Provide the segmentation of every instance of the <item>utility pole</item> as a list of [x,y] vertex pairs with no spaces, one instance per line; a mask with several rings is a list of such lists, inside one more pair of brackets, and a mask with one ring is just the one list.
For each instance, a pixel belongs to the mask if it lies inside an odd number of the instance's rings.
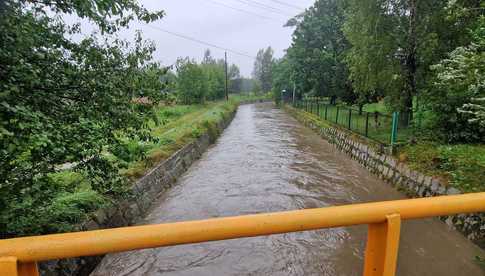
[[225,52],[225,89],[226,101],[229,101],[228,92],[228,73],[227,56],[227,52]]
[[293,81],[293,95],[292,99],[293,103],[293,107],[295,105],[295,101],[296,87],[296,83],[297,82]]

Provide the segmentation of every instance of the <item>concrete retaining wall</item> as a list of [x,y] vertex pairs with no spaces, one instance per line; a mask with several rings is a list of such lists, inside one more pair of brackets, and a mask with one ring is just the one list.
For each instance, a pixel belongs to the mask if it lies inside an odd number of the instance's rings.
[[[353,134],[335,127],[329,126],[319,126],[314,120],[310,119],[306,116],[301,116],[301,111],[295,109],[291,107],[285,107],[286,111],[302,123],[316,132],[323,138],[328,141],[341,151],[357,161],[372,173],[404,193],[410,197],[426,197],[458,194],[462,193],[457,189],[443,184],[437,179],[410,169],[406,164],[400,162],[392,156],[388,154],[381,148],[365,141],[365,139],[359,139]],[[485,213],[478,213],[476,214],[462,214],[454,216],[441,217],[442,221],[461,232],[470,240],[478,244],[481,248],[485,248]]]

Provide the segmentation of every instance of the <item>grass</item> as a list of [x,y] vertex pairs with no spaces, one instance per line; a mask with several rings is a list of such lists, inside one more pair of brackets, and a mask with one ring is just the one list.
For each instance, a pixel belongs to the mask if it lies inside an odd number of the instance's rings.
[[[132,179],[136,179],[144,175],[145,172],[159,162],[167,158],[178,150],[199,137],[206,132],[211,132],[213,137],[219,133],[214,133],[217,123],[229,115],[236,110],[238,101],[232,100],[229,102],[212,102],[204,105],[178,106],[161,107],[157,114],[158,119],[161,123],[152,127],[151,133],[157,140],[157,142],[145,145],[145,157],[129,163],[127,168],[122,171],[122,174]],[[131,143],[138,143],[141,147],[144,143],[140,141],[131,141]]]
[[270,93],[264,94],[245,93],[243,94],[230,94],[229,96],[231,100],[238,102],[246,101],[259,100],[268,100],[272,99],[272,95]]
[[[441,182],[454,187],[464,192],[478,192],[485,191],[485,145],[481,144],[476,145],[466,144],[451,145],[434,142],[420,142],[417,144],[409,144],[403,143],[404,146],[399,150],[399,159],[404,162],[408,163],[411,168],[422,172],[427,175],[440,178]],[[315,104],[312,109],[308,109],[309,112],[298,112],[308,120],[310,117],[313,123],[320,121],[329,124],[338,125],[344,128],[348,129],[348,125],[349,113],[347,109],[339,108],[339,114],[338,121],[336,120],[337,106],[327,106],[327,120],[325,120],[325,109],[321,105],[318,111]],[[378,126],[371,113],[369,122],[368,137],[382,143],[390,143],[391,118],[387,117],[380,117]],[[351,116],[351,130],[362,135],[365,133],[365,115],[359,115],[357,111],[352,111]],[[413,134],[413,128],[401,129],[398,128],[398,142],[406,142]],[[373,104],[366,109],[369,110],[383,110],[382,104]]]
[[[134,180],[144,175],[146,171],[162,160],[166,159],[178,150],[199,137],[204,133],[208,133],[214,141],[218,135],[217,123],[228,116],[236,110],[239,103],[246,101],[270,99],[270,95],[258,95],[252,94],[238,95],[230,94],[230,101],[209,102],[203,105],[184,105],[166,106],[160,107],[157,113],[158,125],[151,122],[151,134],[157,139],[157,143],[147,143],[137,140],[128,141],[129,147],[134,154],[136,158],[127,158],[127,168],[122,170],[122,174],[127,177]],[[137,148],[143,147],[144,157],[139,156]]]
[[[369,105],[363,109],[370,113],[359,114],[358,110],[354,109],[350,110],[348,106],[326,105],[320,104],[319,108],[314,102],[313,107],[308,109],[308,111],[333,124],[336,124],[342,127],[379,142],[383,144],[390,144],[392,121],[392,117],[380,111],[380,115],[376,116],[371,112],[372,110],[376,111],[385,109],[382,103]],[[410,128],[398,128],[397,142],[404,142],[408,140],[412,133]],[[350,118],[350,128],[349,125],[349,116]],[[368,128],[365,127],[368,122]]]
[[467,144],[449,145],[430,142],[424,142],[414,145],[408,145],[401,149],[400,154],[400,159],[408,163],[410,167],[431,176],[438,176],[442,182],[454,187],[464,192],[481,192],[485,191],[485,145],[481,144],[475,145]]

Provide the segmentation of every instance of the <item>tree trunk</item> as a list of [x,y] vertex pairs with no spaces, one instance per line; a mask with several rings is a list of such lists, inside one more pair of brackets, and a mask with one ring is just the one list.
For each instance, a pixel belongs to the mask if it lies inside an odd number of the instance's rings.
[[416,80],[417,64],[416,60],[417,58],[417,35],[416,30],[417,4],[417,0],[409,0],[409,20],[408,47],[405,60],[406,80],[405,91],[403,91],[403,107],[401,119],[401,123],[406,126],[410,123],[413,118],[413,96],[417,94]]

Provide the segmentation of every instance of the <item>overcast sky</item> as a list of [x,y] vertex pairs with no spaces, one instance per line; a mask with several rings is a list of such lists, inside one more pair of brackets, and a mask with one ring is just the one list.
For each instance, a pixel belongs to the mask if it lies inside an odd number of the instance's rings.
[[[210,48],[214,57],[223,59],[224,51],[206,46],[154,29],[161,28],[168,31],[187,36],[250,55],[255,56],[258,50],[270,46],[274,48],[276,57],[281,57],[290,44],[293,28],[282,27],[287,20],[312,4],[315,0],[164,0],[144,0],[140,3],[150,10],[156,10],[163,9],[167,15],[161,20],[150,24],[156,28],[137,23],[133,23],[130,29],[120,32],[122,37],[133,39],[135,30],[139,29],[143,31],[145,38],[153,40],[157,47],[155,58],[166,65],[173,64],[177,57],[187,56],[201,60],[205,48]],[[240,67],[242,75],[250,76],[254,60],[250,58],[228,52],[229,63],[235,63]],[[245,10],[249,13],[238,11],[233,9]]]

